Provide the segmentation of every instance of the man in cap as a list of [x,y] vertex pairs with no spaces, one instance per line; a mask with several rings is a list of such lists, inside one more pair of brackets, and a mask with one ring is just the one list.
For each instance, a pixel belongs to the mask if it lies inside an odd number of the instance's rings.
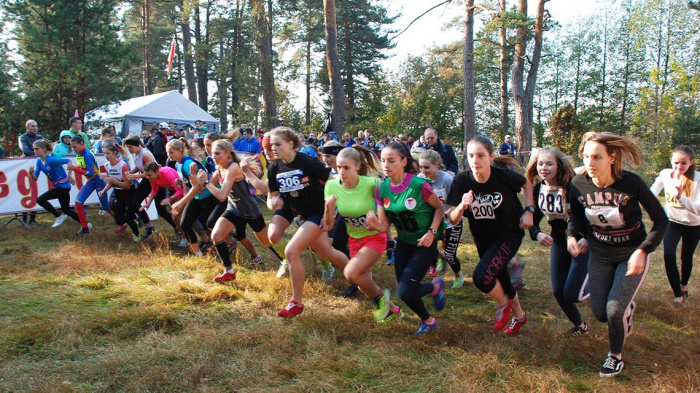
[[505,141],[500,145],[499,150],[499,154],[503,156],[509,156],[515,158],[516,156],[516,152],[514,146],[512,142],[512,138],[509,134],[505,136]]

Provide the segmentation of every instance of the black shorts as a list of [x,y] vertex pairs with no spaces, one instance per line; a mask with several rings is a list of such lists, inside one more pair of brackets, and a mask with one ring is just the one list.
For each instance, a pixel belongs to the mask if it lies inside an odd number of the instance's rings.
[[255,233],[259,232],[265,229],[266,224],[262,215],[259,216],[253,219],[248,219],[240,217],[230,210],[226,210],[221,216],[221,218],[224,218],[229,221],[234,225],[235,229],[235,233],[234,237],[238,240],[242,240],[246,238],[246,227],[248,224]]
[[[276,215],[282,216],[289,224],[293,223],[295,215],[290,206],[285,202],[282,208],[276,210],[273,214],[273,216]],[[320,224],[323,219],[323,215],[313,215],[308,217],[301,217],[302,221],[309,221],[314,223],[320,226]]]

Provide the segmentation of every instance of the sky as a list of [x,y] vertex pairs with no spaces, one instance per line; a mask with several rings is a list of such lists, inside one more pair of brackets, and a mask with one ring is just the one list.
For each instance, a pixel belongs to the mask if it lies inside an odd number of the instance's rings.
[[[462,24],[448,28],[444,26],[457,18],[463,17],[465,10],[465,5],[454,2],[437,8],[431,11],[412,24],[407,30],[395,39],[396,47],[390,52],[393,56],[383,62],[384,68],[389,71],[397,71],[401,63],[410,55],[419,55],[426,52],[428,48],[438,45],[444,44],[463,39]],[[552,17],[564,25],[571,23],[579,17],[585,17],[591,15],[604,0],[551,0],[545,4],[545,8],[549,10]],[[394,28],[398,31],[404,30],[412,20],[435,5],[440,4],[442,0],[392,0],[387,7],[391,15],[401,11],[402,15],[394,22]],[[535,11],[535,1],[529,0],[528,5],[530,14],[534,17]],[[506,3],[511,6],[514,2],[510,0]]]

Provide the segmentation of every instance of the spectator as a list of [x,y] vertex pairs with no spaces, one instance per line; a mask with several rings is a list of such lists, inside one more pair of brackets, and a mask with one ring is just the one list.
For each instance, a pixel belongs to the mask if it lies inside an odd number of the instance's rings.
[[503,156],[507,156],[515,158],[516,156],[516,151],[514,146],[510,139],[512,139],[510,135],[506,135],[505,137],[505,141],[500,145],[499,151],[499,155]]
[[86,149],[90,150],[92,147],[90,140],[85,132],[81,131],[83,124],[82,120],[77,117],[72,117],[69,121],[70,129],[68,130],[71,134],[71,138],[76,136],[80,136],[84,142]]
[[110,125],[109,128],[111,135],[111,137],[115,140],[117,144],[122,145],[122,139],[117,135],[117,131],[115,126],[114,125]]
[[309,135],[307,139],[306,138],[306,143],[313,146],[317,149],[320,147],[320,143],[319,142],[316,138],[316,133],[312,131],[313,132],[309,132]]
[[340,142],[345,145],[346,149],[348,147],[352,147],[356,142],[355,140],[350,138],[350,134],[346,132],[343,136],[343,141]]
[[145,146],[150,138],[150,135],[148,130],[142,130],[141,133],[141,139],[144,145]]
[[238,145],[238,151],[243,152],[248,152],[252,154],[256,154],[261,153],[261,148],[260,143],[257,139],[253,137],[253,130],[249,127],[244,130],[244,137]]
[[27,120],[25,124],[26,132],[19,137],[19,143],[22,153],[22,157],[34,157],[33,144],[35,140],[44,139],[41,135],[37,134],[38,128],[38,123],[34,120]]
[[425,140],[423,135],[421,135],[418,140],[413,143],[412,148],[425,148]]
[[448,144],[443,143],[439,140],[437,131],[432,128],[427,128],[424,132],[424,136],[426,148],[437,151],[440,155],[447,172],[449,172],[453,177],[458,171],[458,162],[453,147]]
[[158,129],[152,134],[147,146],[148,150],[153,154],[155,159],[158,164],[162,166],[166,166],[167,154],[166,150],[165,133],[167,133],[169,129],[169,125],[165,122],[161,122],[158,127]]
[[196,136],[195,134],[195,139],[198,138],[204,138],[208,132],[208,128],[205,126],[202,125],[196,128],[197,132]]
[[376,145],[377,150],[381,151],[386,145],[387,143],[387,137],[386,135],[382,135],[379,139],[379,143],[378,141]]
[[102,145],[104,140],[108,139],[112,139],[112,134],[109,128],[110,127],[106,127],[102,130],[100,138],[94,145],[92,150],[94,154],[102,154]]

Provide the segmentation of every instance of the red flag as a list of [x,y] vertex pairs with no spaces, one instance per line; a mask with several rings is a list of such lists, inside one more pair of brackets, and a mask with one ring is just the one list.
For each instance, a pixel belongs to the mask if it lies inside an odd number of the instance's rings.
[[171,43],[170,54],[169,52],[168,61],[167,77],[169,78],[170,76],[171,69],[172,63],[174,56],[175,48],[175,44],[174,39]]

